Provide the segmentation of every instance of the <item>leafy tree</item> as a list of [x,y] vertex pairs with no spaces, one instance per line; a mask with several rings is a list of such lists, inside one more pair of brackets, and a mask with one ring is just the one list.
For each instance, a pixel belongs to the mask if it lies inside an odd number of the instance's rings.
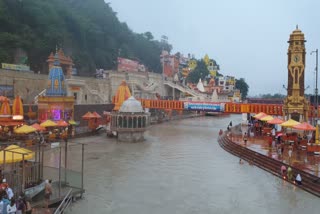
[[38,71],[46,67],[46,60],[50,52],[54,51],[56,46],[63,48],[67,55],[70,55],[73,59],[80,75],[91,76],[95,73],[95,68],[115,69],[118,55],[125,57],[138,60],[147,66],[150,70],[160,73],[161,67],[159,56],[162,50],[166,50],[171,51],[172,47],[169,43],[164,44],[154,39],[151,32],[140,34],[135,33],[130,30],[126,23],[121,23],[118,19],[116,14],[110,6],[102,0],[53,0],[49,1],[37,0],[0,0],[0,62],[4,62],[13,63],[15,52],[18,48],[25,50],[28,56],[28,61],[32,69]]
[[249,88],[248,84],[246,83],[244,78],[243,78],[238,79],[240,80],[236,79],[236,83],[235,85],[236,89],[239,89],[242,95],[242,98],[243,100],[247,97]]
[[205,63],[202,59],[201,61],[197,61],[197,67],[191,72],[189,74],[187,78],[187,82],[196,83],[198,82],[201,77],[202,81],[204,79],[208,76],[209,72]]

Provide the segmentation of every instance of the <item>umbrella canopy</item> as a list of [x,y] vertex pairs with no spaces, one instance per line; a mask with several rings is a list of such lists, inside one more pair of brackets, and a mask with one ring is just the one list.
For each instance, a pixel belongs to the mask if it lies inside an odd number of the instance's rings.
[[62,120],[60,120],[57,122],[57,126],[64,127],[70,126],[69,125],[66,121]]
[[284,122],[284,121],[278,118],[274,118],[274,119],[267,121],[267,123],[272,124],[280,124]]
[[96,117],[94,118],[103,118],[96,112],[91,113]]
[[275,119],[271,116],[269,115],[266,116],[261,118],[260,120],[263,121],[269,121]]
[[45,127],[53,127],[58,125],[54,122],[50,120],[46,120],[46,121],[40,124],[40,126]]
[[97,117],[90,112],[87,112],[86,114],[81,117],[85,120],[93,119]]
[[45,128],[41,126],[37,123],[36,123],[32,125],[30,125],[38,131],[42,131],[46,129]]
[[[0,164],[3,164],[4,162],[4,158],[6,163],[13,163],[22,161],[24,159],[24,160],[28,160],[33,158],[34,152],[24,148],[22,148],[16,145],[10,145],[0,152]],[[4,156],[4,152],[5,150],[5,158]],[[24,158],[23,157],[24,154]]]
[[284,122],[279,125],[285,127],[290,127],[291,128],[296,125],[300,124],[300,123],[292,119],[288,119],[290,120]]
[[260,119],[264,117],[268,115],[267,114],[263,112],[262,112],[258,113],[258,114],[253,116],[254,118],[259,119]]
[[316,129],[316,128],[308,123],[304,122],[303,123],[293,126],[292,128],[300,130],[311,131],[315,131]]
[[78,123],[77,122],[73,120],[69,120],[68,123],[71,125],[78,125]]
[[38,130],[34,128],[34,127],[26,125],[24,125],[20,127],[15,129],[14,132],[18,134],[28,134],[34,132],[35,132]]

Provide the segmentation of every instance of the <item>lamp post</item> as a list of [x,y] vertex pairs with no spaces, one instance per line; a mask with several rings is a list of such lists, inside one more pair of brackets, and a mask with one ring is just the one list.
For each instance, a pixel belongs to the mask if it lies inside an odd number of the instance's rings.
[[313,55],[311,54],[316,53],[316,69],[315,67],[316,75],[316,79],[315,94],[315,111],[316,109],[315,115],[316,119],[315,117],[315,125],[317,125],[318,115],[318,49],[315,49],[317,50],[311,52],[310,54]]

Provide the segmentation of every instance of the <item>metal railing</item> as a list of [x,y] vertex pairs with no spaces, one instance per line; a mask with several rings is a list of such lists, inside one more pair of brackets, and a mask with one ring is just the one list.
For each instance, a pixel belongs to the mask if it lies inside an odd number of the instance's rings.
[[72,189],[70,187],[70,189],[67,194],[61,202],[59,206],[55,211],[54,214],[59,214],[64,213],[69,206],[73,201]]
[[34,103],[37,104],[38,104],[38,97],[41,96],[45,96],[46,94],[46,89],[45,89],[41,91],[38,95],[34,97]]

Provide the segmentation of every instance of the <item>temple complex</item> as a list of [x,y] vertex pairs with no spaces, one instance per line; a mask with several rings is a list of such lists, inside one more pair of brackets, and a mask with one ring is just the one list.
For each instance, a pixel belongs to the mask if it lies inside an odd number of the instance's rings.
[[293,119],[297,121],[302,122],[308,121],[309,102],[307,100],[304,95],[305,90],[304,86],[305,76],[305,53],[306,55],[305,45],[306,39],[305,41],[304,35],[301,31],[298,27],[291,33],[288,43],[289,43],[288,54],[288,77],[287,96],[284,101],[283,112],[284,116],[288,119]]
[[59,56],[56,52],[54,59],[55,60],[53,64],[50,68],[47,87],[45,96],[38,96],[38,121],[44,121],[50,119],[56,121],[61,120],[61,119],[66,121],[73,120],[74,104],[74,96],[66,96],[66,92],[65,81],[64,73],[60,65]]

